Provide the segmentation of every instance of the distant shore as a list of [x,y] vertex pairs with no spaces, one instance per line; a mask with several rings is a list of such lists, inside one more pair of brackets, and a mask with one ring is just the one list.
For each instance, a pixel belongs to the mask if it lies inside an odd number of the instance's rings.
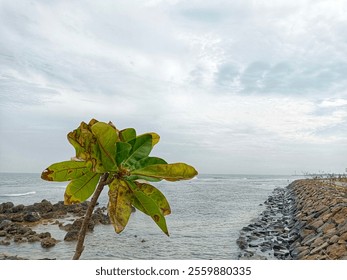
[[239,259],[260,259],[315,260],[347,260],[347,183],[346,179],[331,180],[327,179],[306,179],[295,181],[285,188],[279,189],[275,189],[273,193],[266,201],[266,209],[250,224],[241,230],[237,243],[241,251],[240,250]]

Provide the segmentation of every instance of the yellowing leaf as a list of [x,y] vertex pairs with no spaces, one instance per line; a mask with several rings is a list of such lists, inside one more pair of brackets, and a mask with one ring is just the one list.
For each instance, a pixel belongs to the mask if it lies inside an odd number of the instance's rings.
[[157,164],[151,165],[132,171],[130,175],[137,175],[164,179],[168,181],[174,181],[190,179],[196,176],[198,173],[193,167],[184,163],[175,163],[171,164]]
[[98,144],[100,149],[101,157],[101,161],[106,171],[117,171],[116,156],[116,147],[117,149],[116,143],[118,140],[118,134],[116,129],[112,126],[103,122],[99,122],[95,124],[91,127],[92,133],[96,136]]
[[151,197],[146,195],[134,182],[130,181],[126,181],[129,187],[132,191],[134,196],[137,200],[143,210],[143,212],[150,216],[159,227],[165,234],[169,236],[165,218],[161,211],[159,207],[156,203]]
[[152,147],[156,145],[159,141],[160,140],[160,136],[156,133],[152,132],[148,132],[150,133],[146,133],[139,136],[146,135],[151,135],[152,137]]
[[68,181],[79,178],[89,172],[90,167],[89,169],[87,162],[81,161],[63,161],[65,162],[61,162],[53,164],[43,171],[41,175],[41,178],[48,181],[56,181],[60,182],[64,181]]
[[123,231],[127,224],[132,210],[131,203],[133,195],[127,184],[121,180],[115,179],[109,186],[109,193],[108,191],[109,198],[108,211],[111,222],[115,229],[116,233],[119,233]]
[[86,200],[94,193],[96,186],[99,181],[101,175],[97,173],[91,172],[86,173],[86,174],[79,178],[71,181],[66,188],[64,196],[64,203],[68,205],[82,202]]
[[68,138],[69,142],[73,145],[76,151],[76,158],[92,163],[92,171],[99,173],[104,173],[105,171],[102,164],[101,159],[100,149],[96,138],[91,131],[91,126],[99,122],[93,119],[87,124],[84,122],[82,122],[79,127],[68,134]]
[[169,215],[171,212],[170,206],[166,198],[158,189],[151,185],[146,183],[141,183],[135,182],[141,191],[155,202],[161,211],[164,216]]

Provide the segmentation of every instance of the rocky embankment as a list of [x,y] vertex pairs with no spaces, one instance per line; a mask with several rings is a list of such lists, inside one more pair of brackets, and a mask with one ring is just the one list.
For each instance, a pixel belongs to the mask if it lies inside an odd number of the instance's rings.
[[267,208],[252,223],[241,230],[237,243],[241,251],[239,257],[241,259],[283,259],[326,260],[347,259],[347,185],[343,182],[331,182],[327,180],[308,179],[306,180],[297,180],[284,189],[275,189],[273,193],[265,203]]
[[[4,246],[9,245],[13,242],[17,243],[30,242],[40,242],[43,248],[48,248],[53,246],[60,241],[51,236],[51,232],[43,232],[39,233],[34,230],[37,225],[41,223],[56,225],[62,230],[67,232],[64,238],[64,241],[69,241],[76,240],[82,224],[83,217],[88,207],[88,202],[80,203],[82,204],[65,205],[61,202],[54,204],[44,199],[42,202],[27,206],[21,205],[15,205],[11,202],[8,202],[0,204],[0,245]],[[88,230],[91,232],[96,224],[108,224],[111,222],[105,212],[106,208],[97,208],[94,212],[91,220],[88,226]],[[0,259],[5,259],[9,256],[0,255]],[[66,221],[74,221],[71,223]]]

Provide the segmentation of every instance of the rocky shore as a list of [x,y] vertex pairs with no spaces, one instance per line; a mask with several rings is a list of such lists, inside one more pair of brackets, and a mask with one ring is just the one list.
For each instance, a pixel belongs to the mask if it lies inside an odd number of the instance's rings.
[[[21,204],[15,206],[12,202],[8,202],[0,204],[0,246],[8,246],[12,242],[16,243],[33,242],[39,242],[43,248],[47,248],[52,247],[62,240],[58,240],[53,237],[50,232],[41,232],[39,233],[33,230],[37,224],[46,224],[57,225],[62,230],[66,231],[64,241],[70,241],[77,240],[78,234],[82,224],[83,217],[88,207],[88,202],[71,205],[65,205],[61,202],[54,204],[46,200],[41,201],[41,202],[26,206]],[[100,224],[109,224],[110,220],[106,214],[106,207],[95,209],[87,230],[92,231],[95,225]],[[0,259],[11,259],[12,257],[4,255],[0,255]],[[14,257],[19,260],[20,258]]]
[[259,259],[314,260],[328,260],[347,259],[347,186],[346,182],[340,181],[334,182],[322,179],[307,179],[295,181],[285,188],[275,190],[265,203],[266,209],[250,224],[241,230],[237,243],[240,249],[239,259]]

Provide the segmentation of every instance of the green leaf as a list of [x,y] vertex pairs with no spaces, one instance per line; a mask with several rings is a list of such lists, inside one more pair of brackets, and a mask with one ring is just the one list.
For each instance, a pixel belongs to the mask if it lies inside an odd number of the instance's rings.
[[123,161],[128,158],[130,151],[132,148],[132,147],[129,143],[121,142],[117,142],[116,144],[117,148],[116,159],[117,165],[120,166]]
[[66,188],[64,196],[64,203],[68,205],[82,202],[88,199],[94,192],[101,175],[97,173],[89,172],[77,179],[72,180],[68,185]]
[[159,227],[165,234],[169,236],[165,218],[161,210],[154,200],[150,197],[145,194],[135,183],[130,181],[126,181],[126,182],[132,191],[135,197],[143,210],[143,212],[150,216]]
[[139,180],[143,180],[151,182],[158,182],[164,180],[161,178],[156,178],[147,176],[139,175],[129,175],[125,178],[128,180],[132,181]]
[[100,149],[101,155],[101,161],[104,167],[108,171],[117,171],[116,156],[116,143],[118,140],[118,135],[116,129],[110,125],[102,122],[97,122],[99,123],[94,124],[91,128],[92,133],[96,136],[98,144]]
[[171,209],[169,204],[166,198],[158,189],[151,185],[150,184],[144,183],[135,182],[136,184],[142,192],[154,201],[158,206],[164,216],[168,215],[171,213]]
[[133,128],[128,128],[124,129],[120,131],[119,132],[119,136],[121,141],[124,142],[129,142],[134,139],[136,138],[136,130]]
[[113,224],[116,234],[122,232],[126,226],[130,217],[132,210],[131,204],[133,196],[132,192],[124,181],[116,179],[109,185],[109,190],[108,194],[109,196],[108,211],[111,222]]
[[81,161],[63,161],[65,162],[61,162],[53,164],[43,171],[41,175],[41,178],[48,181],[56,181],[60,182],[64,181],[68,181],[79,178],[89,172],[91,166],[89,166],[87,162]]
[[152,149],[152,136],[148,134],[137,137],[135,142],[129,154],[129,157],[125,160],[124,165],[130,167],[135,163],[143,158],[148,156],[150,153]]
[[135,170],[143,168],[150,165],[157,164],[166,164],[168,163],[164,160],[160,158],[156,157],[147,157],[143,158],[138,161],[132,166],[130,170]]
[[176,163],[172,164],[156,164],[147,166],[140,169],[135,170],[131,172],[131,175],[137,175],[164,179],[168,181],[174,181],[190,179],[196,176],[198,173],[193,167],[184,163]]
[[160,136],[156,133],[152,132],[148,132],[150,133],[146,133],[139,136],[146,135],[151,135],[152,137],[152,147],[156,145],[159,141],[160,140]]

